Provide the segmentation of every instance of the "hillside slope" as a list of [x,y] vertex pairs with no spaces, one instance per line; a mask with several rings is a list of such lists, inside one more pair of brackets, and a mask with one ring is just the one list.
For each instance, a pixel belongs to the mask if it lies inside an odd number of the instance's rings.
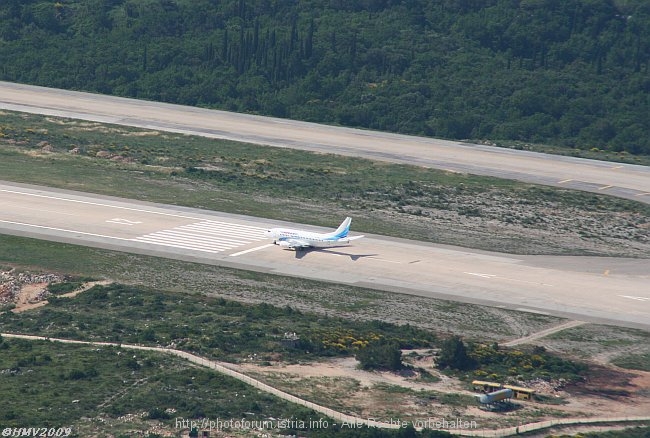
[[37,0],[4,0],[0,5],[0,79],[298,119],[445,138],[507,140],[550,143],[584,149],[598,148],[650,155],[650,3],[640,0],[329,0],[281,1],[259,0],[64,0],[56,3]]

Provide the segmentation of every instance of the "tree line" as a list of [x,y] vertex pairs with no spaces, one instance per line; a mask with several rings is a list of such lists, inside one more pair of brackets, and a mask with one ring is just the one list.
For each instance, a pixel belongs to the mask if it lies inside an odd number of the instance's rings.
[[0,79],[334,124],[453,139],[511,140],[557,144],[572,148],[598,148],[637,154],[650,154],[650,3],[643,0],[314,0],[299,1],[247,0],[65,0],[57,2],[34,0],[4,0],[0,6]]

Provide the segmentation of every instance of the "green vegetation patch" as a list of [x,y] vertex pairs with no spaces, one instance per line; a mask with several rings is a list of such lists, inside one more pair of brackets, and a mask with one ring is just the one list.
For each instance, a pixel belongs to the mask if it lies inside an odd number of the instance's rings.
[[23,427],[36,424],[40,427],[66,427],[79,422],[82,417],[118,417],[129,413],[144,419],[151,418],[172,424],[174,417],[193,418],[210,417],[262,419],[270,417],[288,418],[295,413],[307,417],[294,406],[229,377],[194,366],[183,360],[158,353],[128,350],[115,347],[99,347],[5,338],[0,341],[0,391],[10,403],[0,411],[0,422],[5,427]]
[[650,371],[650,353],[646,353],[642,354],[628,354],[622,355],[612,360],[612,363],[617,366],[624,368],[645,371]]
[[382,370],[397,371],[403,368],[401,346],[394,342],[381,342],[375,341],[364,347],[359,349],[355,356],[359,363],[359,367],[364,370]]
[[528,380],[539,378],[547,380],[561,378],[570,381],[581,381],[587,373],[588,369],[586,364],[565,359],[557,355],[548,353],[544,347],[534,347],[527,349],[504,348],[495,343],[491,344],[470,343],[466,345],[459,337],[453,337],[442,342],[440,354],[437,363],[440,368],[447,369],[465,379],[485,379],[502,382],[509,379]]
[[474,372],[474,376],[479,377],[487,376],[491,379],[505,379],[509,377],[513,377],[519,380],[528,380],[539,378],[548,380],[562,378],[571,381],[581,381],[587,373],[588,367],[585,363],[564,359],[560,355],[548,353],[544,347],[534,347],[527,349],[508,348],[500,347],[496,344],[472,344],[470,350],[470,355],[478,365],[478,369]]
[[[0,316],[0,324],[6,332],[37,333],[47,337],[97,341],[106,341],[171,347],[225,360],[235,361],[254,357],[258,360],[278,359],[285,360],[305,359],[336,355],[348,355],[367,344],[366,339],[386,339],[403,348],[432,347],[436,337],[429,332],[406,325],[402,326],[379,322],[360,322],[331,317],[316,316],[296,310],[290,307],[280,308],[264,304],[244,304],[223,299],[147,288],[115,284],[107,286],[96,286],[73,298],[50,298],[48,306],[23,314],[6,313]],[[286,333],[296,333],[299,339],[287,338]]]
[[624,368],[648,370],[647,362],[650,357],[650,331],[605,325],[588,324],[554,333],[545,338],[545,345],[555,351],[561,351],[569,355],[589,360],[594,357],[607,360],[611,363]]
[[[307,409],[283,401],[227,376],[194,365],[181,359],[161,353],[138,351],[116,347],[75,345],[56,342],[26,340],[0,337],[0,391],[10,403],[0,412],[0,422],[3,427],[26,427],[33,424],[48,428],[71,427],[71,437],[95,436],[109,434],[116,436],[131,436],[135,434],[149,434],[154,430],[176,433],[181,431],[175,420],[226,419],[257,421],[273,420],[275,426],[279,419],[292,426],[282,432],[317,437],[432,437],[449,437],[447,432],[429,431],[417,433],[409,428],[409,436],[396,431],[367,428],[354,429],[333,425],[333,421]],[[319,421],[329,423],[328,431],[309,425]]]
[[62,295],[81,289],[85,283],[90,281],[94,281],[94,279],[89,277],[79,277],[69,276],[60,282],[54,283],[49,283],[47,287],[47,291],[55,295]]
[[560,435],[556,438],[648,438],[650,435],[650,427],[633,427],[625,429],[609,431],[589,432],[582,433],[575,435]]

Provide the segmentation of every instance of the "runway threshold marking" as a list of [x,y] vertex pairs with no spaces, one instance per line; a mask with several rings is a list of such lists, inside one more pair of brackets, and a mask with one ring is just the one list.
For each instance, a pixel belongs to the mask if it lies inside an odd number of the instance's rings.
[[262,235],[263,228],[248,226],[239,226],[235,224],[207,220],[199,222],[161,230],[136,237],[132,240],[144,243],[200,251],[214,253],[230,250],[265,239]]
[[120,218],[112,218],[114,219],[106,220],[107,223],[111,223],[130,226],[143,223],[140,221],[134,221],[126,219]]
[[134,238],[125,238],[75,230],[31,224],[13,221],[0,220],[0,223],[3,223],[28,227],[80,235],[110,239],[122,241],[143,243],[182,249],[186,249],[203,252],[216,253],[233,248],[233,245],[229,245],[219,246],[214,244],[206,245],[199,243],[189,243],[173,241],[163,241],[150,239],[146,235]]
[[256,251],[274,246],[274,244],[266,244],[261,246],[245,250],[235,253],[229,255],[230,257],[234,257],[242,255]]

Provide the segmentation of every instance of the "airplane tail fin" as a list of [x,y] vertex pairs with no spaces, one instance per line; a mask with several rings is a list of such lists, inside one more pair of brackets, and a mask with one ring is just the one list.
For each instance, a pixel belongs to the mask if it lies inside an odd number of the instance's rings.
[[332,237],[339,238],[344,238],[348,235],[350,227],[351,222],[351,218],[347,217],[336,230],[332,233],[331,234]]

